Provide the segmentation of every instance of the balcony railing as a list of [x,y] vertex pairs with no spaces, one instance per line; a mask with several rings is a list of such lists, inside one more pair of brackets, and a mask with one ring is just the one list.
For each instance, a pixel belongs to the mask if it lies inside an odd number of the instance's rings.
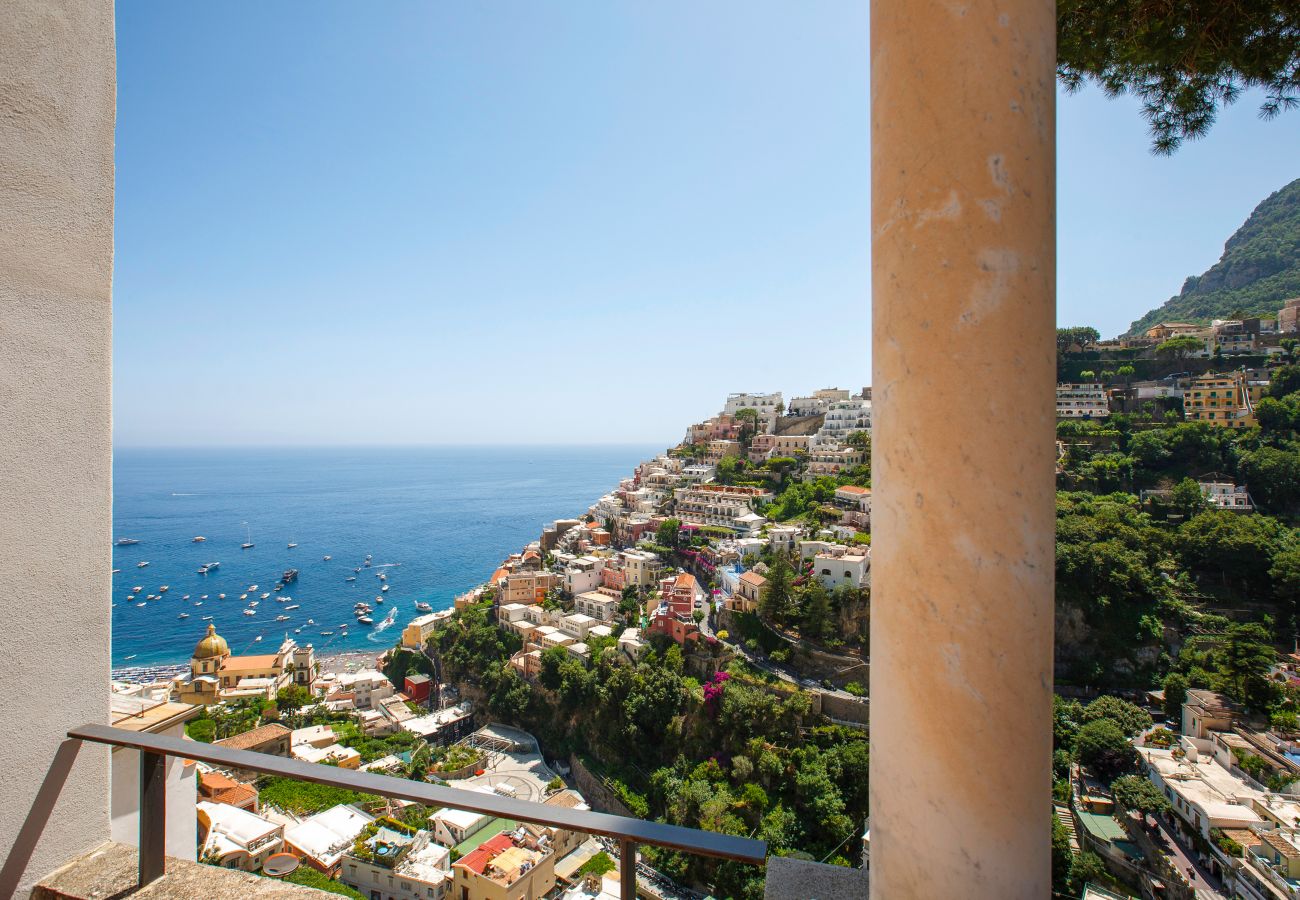
[[165,874],[165,759],[174,756],[230,768],[284,777],[428,805],[435,805],[605,837],[619,842],[622,900],[636,899],[636,850],[643,843],[693,854],[759,865],[766,863],[767,845],[764,841],[590,811],[569,809],[495,795],[312,763],[148,733],[140,733],[98,724],[88,724],[69,730],[68,738],[140,751],[139,884],[141,888]]

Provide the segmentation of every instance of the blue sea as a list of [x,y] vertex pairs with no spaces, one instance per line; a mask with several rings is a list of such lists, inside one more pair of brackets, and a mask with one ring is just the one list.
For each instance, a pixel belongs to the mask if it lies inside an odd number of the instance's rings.
[[[184,663],[211,620],[236,653],[271,652],[287,634],[323,653],[391,646],[422,600],[437,610],[449,607],[455,596],[484,581],[505,556],[538,537],[544,522],[579,514],[659,448],[632,446],[590,447],[485,447],[230,449],[117,449],[114,462],[114,538],[136,538],[140,544],[114,547],[113,667]],[[360,599],[374,605],[374,627],[356,626],[351,609]],[[298,580],[276,594],[274,586],[287,568],[299,569]],[[249,602],[269,592],[252,617],[241,614]],[[217,561],[221,566],[207,575],[196,574],[201,564]],[[171,588],[158,600],[144,600],[164,584]],[[382,619],[395,608],[395,623],[381,630]],[[385,573],[390,590],[382,594],[379,572]],[[133,603],[126,599],[135,585],[143,588]],[[240,549],[250,533],[254,548]]]

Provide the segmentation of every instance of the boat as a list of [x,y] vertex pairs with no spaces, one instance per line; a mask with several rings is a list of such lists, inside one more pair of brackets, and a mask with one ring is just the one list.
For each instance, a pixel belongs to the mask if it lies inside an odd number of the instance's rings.
[[272,589],[276,592],[282,591],[285,586],[283,583],[279,583]]
[[203,601],[196,601],[194,605],[197,607],[198,606],[203,605]]
[[183,613],[179,614],[178,619],[184,619],[189,618],[189,614],[187,613]]
[[209,621],[213,619],[213,616],[209,615],[208,615],[201,617],[201,620],[205,621]]
[[302,628],[300,627],[295,629],[294,628],[294,633],[297,634],[301,633]]
[[190,599],[190,595],[183,595],[181,600],[188,600]]
[[246,541],[241,545],[241,549],[250,549],[255,546],[251,539],[251,527],[249,527],[247,522],[245,522],[246,528]]
[[130,660],[136,658],[137,654],[132,654],[125,657],[124,656],[124,660]]
[[310,624],[315,624],[314,620],[310,618],[307,620],[307,624],[312,625]]
[[120,573],[121,569],[112,569],[111,574],[116,574]]
[[381,587],[381,592],[385,592],[389,591],[389,585],[386,584]]
[[218,595],[218,599],[223,599],[227,598],[225,593],[221,593]]
[[147,561],[142,561],[137,563],[137,568],[143,568],[149,566],[150,563]]
[[382,572],[377,573],[377,579],[382,582],[386,581],[386,574]]
[[361,571],[360,567],[354,567],[354,573],[358,573]]
[[210,595],[205,594],[200,596],[200,600],[207,600],[209,596]]
[[241,594],[241,595],[239,599],[244,600],[248,599],[248,594],[246,593]]
[[276,621],[279,622],[284,621],[288,621],[291,617],[284,615],[280,615],[276,617]]
[[357,577],[353,576],[348,576],[345,580],[345,581],[350,582],[355,582]]
[[150,594],[146,596],[146,600],[152,600],[159,599],[156,595],[152,594]]
[[192,540],[193,543],[201,543],[207,540],[205,536],[195,536]]
[[325,555],[324,557],[323,555],[323,561],[330,561],[333,557],[329,555]]
[[299,573],[297,569],[291,568],[286,570],[282,575],[282,581],[285,585],[291,583],[297,580]]
[[253,584],[249,586],[248,591],[251,592],[255,592],[259,589],[257,584]]
[[415,604],[416,609],[422,612],[431,612],[432,608],[430,604],[420,601]]
[[297,543],[292,541],[287,544],[287,548],[289,549],[293,549],[299,546],[298,545]]
[[300,604],[293,604],[285,607],[286,610],[292,610],[300,608]]
[[253,643],[259,642],[262,640],[262,636],[258,634],[258,636],[254,638]]
[[363,564],[364,566],[365,567],[370,568],[372,564],[368,558]]
[[147,602],[138,602],[140,603],[136,603],[137,607],[143,607],[147,605]]
[[323,636],[329,636],[334,634],[335,633],[331,630],[332,631],[322,631],[319,633]]
[[245,609],[242,613],[246,616],[254,616],[256,613],[256,611],[252,609]]
[[373,625],[373,619],[369,616],[360,616],[357,620],[360,624],[369,625]]
[[170,585],[162,585],[159,589],[159,594],[164,593],[170,589]]
[[377,597],[375,601],[378,604],[382,604],[385,602],[383,597],[381,596],[382,597]]
[[126,546],[135,545],[141,542],[137,539],[122,537],[115,542],[117,546]]
[[143,589],[142,586],[134,586],[130,591],[137,594]]
[[249,608],[254,608],[259,604],[259,600],[254,600],[249,602]]
[[260,595],[260,599],[264,600],[269,598],[270,594],[265,592]]

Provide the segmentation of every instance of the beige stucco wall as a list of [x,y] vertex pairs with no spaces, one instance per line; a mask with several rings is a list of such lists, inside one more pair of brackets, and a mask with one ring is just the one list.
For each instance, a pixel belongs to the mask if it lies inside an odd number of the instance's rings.
[[[107,720],[110,628],[111,508],[111,296],[115,87],[113,7],[109,0],[6,0],[0,20],[0,573],[8,614],[0,636],[0,722],[5,738],[0,744],[0,854],[5,854],[0,895],[24,894],[35,880],[83,850],[108,838],[108,752],[99,748],[82,748],[60,789],[47,775],[69,725]],[[54,802],[53,808],[29,815],[38,798]]]

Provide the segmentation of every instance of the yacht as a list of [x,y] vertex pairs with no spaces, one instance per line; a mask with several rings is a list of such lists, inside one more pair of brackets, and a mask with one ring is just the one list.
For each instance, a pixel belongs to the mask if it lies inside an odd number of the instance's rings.
[[126,546],[135,545],[141,542],[137,539],[127,538],[123,537],[118,539],[116,542],[116,546]]
[[150,563],[147,561],[142,561],[137,563],[137,568],[143,568],[149,566]]
[[247,522],[245,522],[246,528],[246,541],[241,545],[241,549],[250,549],[255,546],[251,539],[251,527],[249,527]]
[[373,619],[369,616],[363,616],[358,617],[357,621],[361,624],[368,625],[373,625]]
[[284,584],[288,584],[297,580],[299,573],[297,569],[291,568],[284,571],[281,579]]
[[422,612],[431,612],[432,608],[430,604],[420,601],[415,604],[416,609]]
[[193,543],[201,543],[207,540],[205,536],[195,536],[192,540]]

